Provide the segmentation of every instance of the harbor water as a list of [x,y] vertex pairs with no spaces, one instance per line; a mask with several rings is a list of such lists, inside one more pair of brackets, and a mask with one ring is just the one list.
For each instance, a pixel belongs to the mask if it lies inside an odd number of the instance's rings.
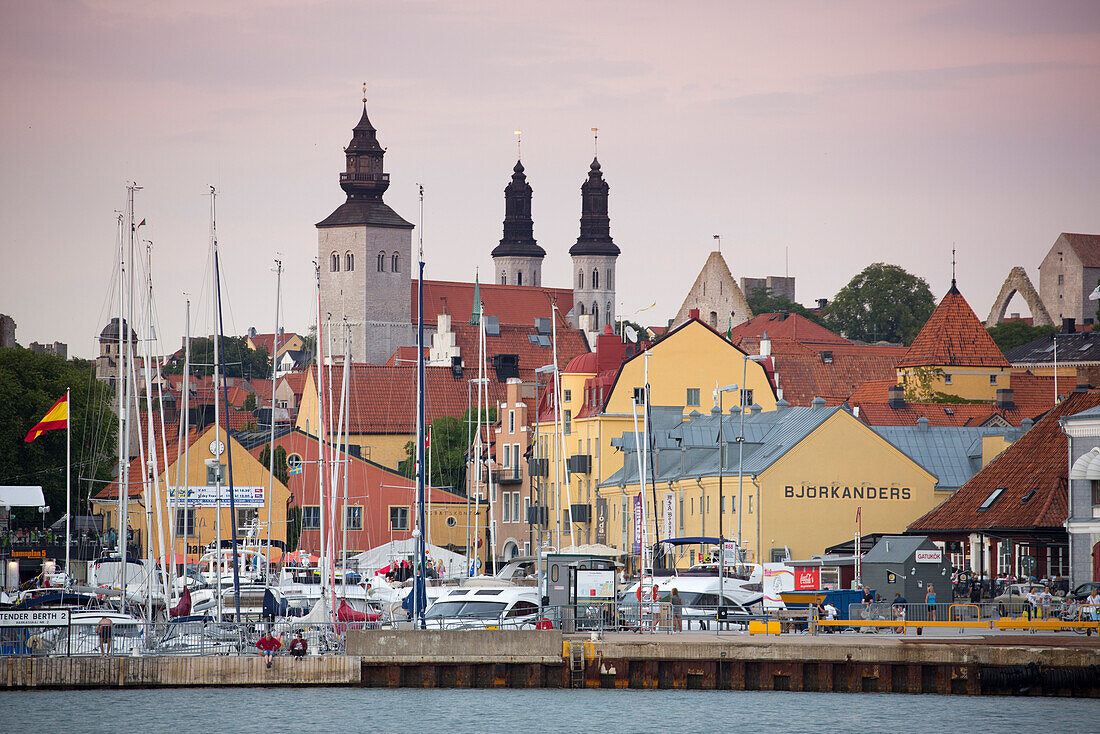
[[306,688],[196,688],[178,689],[13,691],[0,693],[0,720],[7,732],[150,732],[217,731],[270,734],[283,731],[486,732],[648,732],[768,730],[779,732],[863,732],[929,730],[950,732],[1018,730],[1025,722],[1049,731],[1095,731],[1098,708],[1095,700],[1043,698],[966,697],[888,694],[836,694],[777,692],[586,690],[526,690]]

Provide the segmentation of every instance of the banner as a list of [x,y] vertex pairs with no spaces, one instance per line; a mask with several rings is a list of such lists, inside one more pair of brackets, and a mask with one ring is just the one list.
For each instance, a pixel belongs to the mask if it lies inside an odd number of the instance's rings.
[[642,495],[640,493],[634,497],[633,513],[634,519],[634,532],[633,553],[640,556],[642,548]]
[[[213,486],[174,487],[169,489],[169,507],[191,507],[200,508],[217,506],[217,488]],[[265,488],[261,486],[233,486],[233,498],[235,505],[239,508],[255,508],[264,506]],[[221,504],[223,508],[228,508],[230,504],[229,486],[221,486]]]
[[915,551],[915,562],[920,563],[933,563],[938,564],[942,562],[942,552],[939,550],[931,550],[923,549]]
[[595,542],[598,544],[606,544],[607,540],[608,506],[607,498],[598,498],[595,503],[596,525],[596,538]]
[[795,590],[816,590],[820,588],[820,567],[797,567],[795,571]]
[[667,540],[676,537],[675,524],[675,501],[673,492],[665,492],[663,499],[663,538]]

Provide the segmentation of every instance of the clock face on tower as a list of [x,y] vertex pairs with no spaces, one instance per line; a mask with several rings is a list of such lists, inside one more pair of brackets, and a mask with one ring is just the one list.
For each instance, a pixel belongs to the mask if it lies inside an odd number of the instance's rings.
[[209,452],[214,456],[220,456],[225,450],[225,444],[219,439],[215,439],[210,442],[209,447]]

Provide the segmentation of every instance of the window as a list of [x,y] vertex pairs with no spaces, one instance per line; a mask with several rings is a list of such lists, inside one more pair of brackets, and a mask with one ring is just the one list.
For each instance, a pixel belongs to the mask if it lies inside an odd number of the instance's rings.
[[613,288],[612,269],[608,268],[605,274],[605,288],[609,290]]
[[594,268],[592,272],[592,289],[594,290],[599,289],[599,274],[598,269]]
[[686,393],[686,406],[700,406],[700,388],[687,388]]
[[750,494],[747,498],[748,502],[747,503],[747,513],[752,515],[753,509],[753,496]]
[[182,537],[192,537],[196,535],[195,528],[195,508],[178,508],[175,513],[176,523],[176,535]]
[[754,404],[754,398],[753,389],[741,389],[741,407],[749,407]]
[[508,426],[508,433],[511,434],[515,433],[515,411],[510,409],[509,413]]
[[564,435],[571,435],[571,410],[563,410],[564,418]]
[[506,492],[504,495],[504,501],[502,511],[502,523],[508,523],[512,522],[511,511],[510,495]]
[[330,256],[330,272],[338,272],[340,269],[340,257],[338,253],[332,252]]
[[517,280],[516,284],[517,286],[521,286],[523,285],[522,280],[522,271],[518,271],[517,274]]
[[1100,481],[1096,480],[1092,480],[1091,482],[1092,506],[1100,506]]
[[613,318],[612,306],[611,301],[606,302],[605,315],[605,325],[609,325],[612,324]]
[[713,328],[717,329],[718,323],[718,316],[716,311],[710,311],[709,316],[709,325]]
[[503,459],[502,463],[504,467],[511,467],[511,446],[506,443],[503,447]]
[[514,464],[514,471],[513,473],[515,477],[519,477],[520,475],[521,457],[519,444],[512,444],[513,450]]
[[984,512],[990,508],[1003,493],[1005,489],[1004,487],[996,487],[986,499],[981,504],[978,509],[978,512]]
[[345,253],[345,271],[354,271],[354,255],[349,251]]
[[362,519],[362,506],[346,506],[345,523],[345,528],[349,530],[362,530],[363,526]]
[[1055,576],[1069,576],[1068,546],[1053,546],[1048,548],[1048,577]]
[[991,386],[995,386],[997,383],[997,376],[995,375],[990,375],[989,380],[989,382]]
[[1057,284],[1059,285],[1063,285],[1064,283],[1064,274],[1059,274],[1057,277]]
[[571,389],[563,389],[563,402],[571,402]]
[[507,285],[507,277],[506,273],[502,272],[500,278],[500,284],[503,285]]
[[409,530],[409,508],[400,506],[390,506],[390,522],[391,530]]
[[597,303],[593,301],[592,308],[591,312],[594,317],[594,323],[598,328],[599,322],[599,311]]
[[786,550],[783,548],[772,548],[770,552],[771,560],[772,563],[783,563],[786,559]]
[[[303,461],[301,456],[296,453],[292,453],[287,458],[288,474],[293,475],[301,472],[303,467]],[[282,407],[287,407],[284,400]]]
[[[531,502],[530,498],[523,498],[523,514],[520,519],[522,521],[527,519],[530,514]],[[530,553],[525,553],[526,555]]]
[[579,311],[579,315],[585,315],[586,312],[583,303],[582,304],[578,304]]
[[391,260],[391,272],[399,272],[399,256],[397,253],[393,253]]
[[302,506],[302,530],[315,530],[320,528],[320,506]]
[[583,271],[578,271],[577,278],[577,286],[578,290],[583,290],[584,286],[584,278]]
[[378,253],[377,260],[377,272],[384,272],[385,268],[385,258],[386,256],[384,251]]
[[245,531],[253,525],[258,519],[259,512],[257,508],[237,508],[237,531],[238,535],[245,534]]
[[570,533],[571,531],[570,518],[571,520],[571,513],[569,509],[562,509],[562,533]]
[[944,384],[947,385],[951,385],[952,383],[952,378],[951,374],[945,374],[944,377]]
[[520,514],[521,500],[520,492],[512,492],[513,522],[521,522],[523,518]]

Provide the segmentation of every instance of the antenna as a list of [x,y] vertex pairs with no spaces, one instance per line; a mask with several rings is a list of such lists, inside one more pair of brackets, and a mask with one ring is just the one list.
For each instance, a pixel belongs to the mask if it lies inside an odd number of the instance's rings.
[[627,338],[630,343],[637,343],[638,339],[638,334],[636,330],[630,325],[626,325],[624,330]]
[[420,219],[418,231],[418,261],[423,262],[423,215],[424,189],[423,185],[417,183],[419,194],[419,219]]
[[516,136],[517,148],[517,160],[522,158],[521,146],[522,138],[522,130],[515,130],[514,135]]
[[953,240],[952,255],[952,286],[954,287],[956,283],[956,254],[955,243]]
[[591,128],[591,132],[593,132],[594,148],[594,157],[598,157],[598,136],[599,128],[595,127]]

